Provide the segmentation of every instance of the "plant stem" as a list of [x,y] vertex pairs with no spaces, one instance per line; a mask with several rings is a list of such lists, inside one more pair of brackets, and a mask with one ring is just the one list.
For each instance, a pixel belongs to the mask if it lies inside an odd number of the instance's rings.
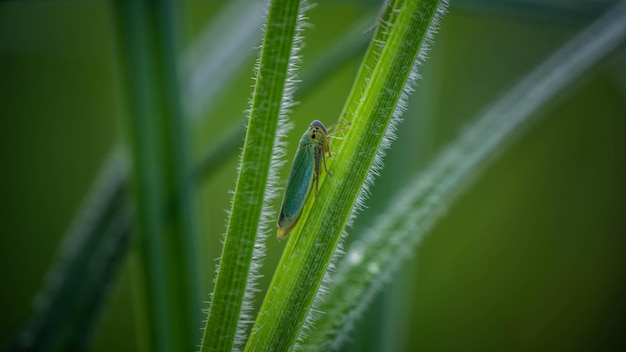
[[270,167],[282,155],[280,139],[285,132],[286,112],[290,107],[293,76],[293,66],[297,60],[295,42],[300,6],[299,0],[272,0],[270,4],[261,53],[257,66],[257,72],[247,131],[223,249],[201,347],[201,351],[229,351],[245,342],[245,334],[256,278],[255,269],[262,257],[269,213],[268,204],[276,192],[272,190],[276,177]]
[[199,336],[200,308],[197,248],[196,216],[189,148],[190,138],[180,106],[177,72],[178,38],[177,9],[172,1],[129,1],[117,0],[114,7],[118,23],[122,65],[128,79],[128,113],[126,133],[131,152],[133,182],[135,199],[135,213],[138,230],[135,255],[138,283],[138,302],[141,309],[140,319],[144,326],[143,349],[153,351],[177,351],[192,350]]

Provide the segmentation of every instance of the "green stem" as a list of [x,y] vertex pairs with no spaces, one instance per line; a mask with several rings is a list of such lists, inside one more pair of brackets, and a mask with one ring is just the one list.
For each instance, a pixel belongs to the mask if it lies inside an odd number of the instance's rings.
[[197,247],[194,243],[197,239],[189,147],[190,138],[180,107],[176,57],[178,53],[177,10],[171,1],[129,1],[117,0],[114,7],[118,21],[122,65],[128,78],[128,102],[127,137],[131,152],[133,182],[135,198],[135,213],[138,229],[135,261],[138,277],[138,298],[145,337],[142,342],[145,349],[153,351],[192,350],[199,336],[200,308]]
[[290,93],[291,87],[287,82],[293,79],[289,72],[297,58],[294,55],[294,39],[296,35],[300,5],[299,0],[273,0],[270,4],[251,106],[247,132],[239,168],[239,172],[218,273],[201,346],[201,351],[231,351],[234,345],[241,345],[245,339],[246,315],[250,309],[255,276],[251,269],[254,261],[259,261],[263,254],[255,252],[255,242],[263,239],[267,229],[262,214],[273,194],[271,185],[275,178],[269,170],[275,155],[280,155],[279,141],[275,136],[281,137],[284,132],[278,130],[278,126],[286,123],[284,115],[290,104]]

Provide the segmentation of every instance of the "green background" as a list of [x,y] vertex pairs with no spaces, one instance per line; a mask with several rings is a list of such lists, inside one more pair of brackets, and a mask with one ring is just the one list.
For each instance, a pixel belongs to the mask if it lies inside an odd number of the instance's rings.
[[[626,324],[626,238],[626,49],[624,45],[538,113],[535,121],[488,166],[414,252],[380,294],[351,335],[354,350],[494,351],[511,350],[622,350],[626,344],[623,329]],[[124,137],[115,21],[109,3],[101,1],[0,2],[0,320],[0,344],[11,338],[28,318],[47,277],[48,269],[55,263],[64,235],[107,156]],[[405,118],[363,214],[357,220],[347,242],[353,240],[402,186],[428,164],[442,146],[453,140],[476,115],[568,39],[591,22],[610,2],[517,2],[506,5],[487,1],[458,1],[445,16]],[[203,233],[203,297],[208,298],[230,199],[236,173],[237,153],[233,153],[203,183],[198,191]],[[230,82],[220,82],[219,102],[203,114],[193,140],[197,157],[207,152],[199,149],[242,123],[250,89],[255,50],[251,47],[240,55],[250,58]],[[309,12],[311,27],[305,31],[302,71],[312,67],[330,45],[364,16],[376,10],[377,2],[323,1]],[[93,350],[137,350],[132,274],[127,259],[114,284],[95,335]],[[337,118],[360,61],[358,57],[345,63],[305,97],[294,110],[295,127],[288,138],[290,160],[299,136],[313,118],[329,123]],[[182,31],[187,48],[220,10],[217,2],[186,1],[182,3]],[[284,244],[270,236],[262,286],[268,283]],[[288,164],[280,173],[286,176]]]

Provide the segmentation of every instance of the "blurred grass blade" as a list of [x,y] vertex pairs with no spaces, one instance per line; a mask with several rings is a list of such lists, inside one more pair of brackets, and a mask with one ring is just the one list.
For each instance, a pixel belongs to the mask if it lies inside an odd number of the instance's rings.
[[372,169],[373,163],[380,167],[381,150],[390,142],[383,140],[387,131],[392,131],[390,124],[393,116],[397,117],[403,110],[403,104],[417,77],[415,69],[423,57],[423,51],[439,17],[445,8],[445,4],[438,1],[405,0],[397,9],[398,2],[392,3],[387,11],[383,23],[375,35],[375,39],[384,38],[383,42],[371,45],[356,82],[360,86],[353,89],[347,106],[357,106],[354,110],[348,109],[347,119],[353,123],[347,131],[330,167],[333,177],[325,179],[317,197],[312,200],[290,239],[275,273],[245,350],[268,350],[285,351],[294,348],[300,335],[306,328],[305,320],[332,259],[345,226],[355,206],[358,208],[365,195],[364,183],[377,168]]
[[[252,49],[260,43],[259,30],[262,24],[263,14],[262,9],[264,1],[239,0],[226,2],[220,12],[202,31],[182,57],[182,70],[186,84],[187,98],[185,102],[191,118],[198,118],[203,115],[218,98],[224,86],[224,82],[229,82],[235,74],[239,72],[243,65],[247,63],[253,53]],[[251,56],[241,54],[247,52]]]
[[355,242],[339,265],[325,300],[318,308],[322,313],[315,322],[315,328],[306,340],[307,349],[325,351],[331,348],[336,349],[345,340],[350,329],[376,293],[403,259],[411,254],[411,249],[420,242],[423,236],[453,202],[462,189],[467,185],[493,156],[501,151],[538,111],[626,40],[626,3],[621,3],[558,50],[490,106],[485,111],[457,140],[449,145],[422,174],[398,194],[386,212],[380,215],[360,241]]
[[136,260],[139,315],[145,336],[139,339],[146,351],[182,351],[193,350],[199,335],[201,315],[199,288],[196,222],[190,156],[190,137],[181,110],[177,69],[178,39],[177,7],[172,1],[127,1],[119,0],[114,2],[115,16],[117,20],[121,62],[127,80],[128,112],[126,122],[126,135],[131,152],[135,213],[138,232]]
[[295,66],[298,62],[298,34],[303,23],[300,0],[271,0],[269,7],[262,47],[256,68],[256,81],[250,109],[245,142],[241,157],[235,192],[232,202],[225,240],[201,347],[201,351],[229,351],[242,346],[245,341],[257,275],[257,270],[264,254],[265,240],[268,230],[268,221],[271,217],[269,203],[276,195],[276,178],[275,171],[284,152],[281,140],[288,127],[286,115],[291,107]]
[[[85,327],[84,320],[78,317],[88,310],[96,308],[92,306],[94,299],[108,295],[110,281],[103,278],[104,272],[114,274],[119,267],[120,261],[118,257],[124,253],[128,242],[127,225],[124,233],[108,225],[129,217],[120,215],[126,212],[126,189],[124,181],[128,173],[127,164],[120,151],[112,152],[102,169],[99,176],[81,207],[81,211],[70,228],[61,247],[56,267],[50,271],[46,285],[37,298],[35,312],[16,339],[10,344],[10,349],[25,350],[43,350],[51,346],[66,346],[72,343],[72,336],[67,336],[64,331],[78,331]],[[88,318],[95,322],[98,314],[90,314]],[[101,303],[95,306],[102,308]]]
[[90,274],[86,275],[89,281],[93,281],[93,292],[83,299],[83,308],[79,310],[74,322],[73,328],[69,329],[70,333],[67,349],[73,351],[85,351],[89,348],[100,317],[105,307],[105,302],[122,263],[129,245],[132,220],[130,216],[129,203],[124,196],[124,201],[103,231],[106,241],[101,244],[89,263]]
[[592,20],[600,15],[610,7],[611,1],[604,2],[588,1],[537,1],[533,0],[511,1],[489,0],[474,0],[470,1],[461,1],[455,2],[455,10],[472,12],[483,14],[487,13],[497,17],[521,18],[526,20],[545,21],[552,23],[568,23]]
[[300,100],[310,92],[320,85],[326,78],[330,77],[337,71],[347,62],[361,56],[365,51],[370,41],[370,36],[364,33],[364,29],[366,29],[375,21],[375,17],[370,14],[362,16],[360,21],[354,25],[341,37],[334,43],[321,55],[314,60],[308,68],[302,70],[302,82],[295,93],[296,100]]

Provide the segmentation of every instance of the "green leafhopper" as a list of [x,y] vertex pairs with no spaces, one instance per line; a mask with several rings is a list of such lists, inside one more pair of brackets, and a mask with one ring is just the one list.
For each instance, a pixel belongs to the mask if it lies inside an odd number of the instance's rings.
[[297,224],[303,208],[310,193],[313,184],[315,188],[315,196],[317,196],[319,179],[322,165],[329,176],[331,175],[327,169],[326,162],[326,156],[331,157],[329,146],[329,138],[335,133],[346,128],[347,126],[329,134],[323,123],[315,119],[310,125],[299,141],[299,146],[296,152],[288,178],[277,222],[278,229],[277,238],[280,239],[286,238]]

